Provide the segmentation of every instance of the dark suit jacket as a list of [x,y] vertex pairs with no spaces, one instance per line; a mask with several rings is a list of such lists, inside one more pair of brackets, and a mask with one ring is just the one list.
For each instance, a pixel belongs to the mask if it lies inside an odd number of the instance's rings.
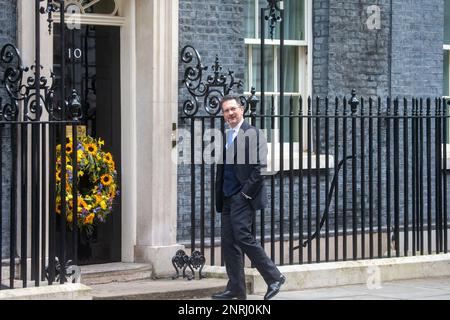
[[[234,159],[233,165],[236,176],[242,186],[241,192],[251,197],[250,203],[253,209],[257,210],[265,208],[267,204],[267,195],[262,174],[261,173],[265,171],[267,166],[267,142],[265,136],[256,128],[244,121],[241,126],[238,135],[231,146],[227,149],[223,148],[221,159]],[[224,167],[223,162],[217,165],[216,184],[216,209],[218,213],[222,212],[223,204],[223,183]]]

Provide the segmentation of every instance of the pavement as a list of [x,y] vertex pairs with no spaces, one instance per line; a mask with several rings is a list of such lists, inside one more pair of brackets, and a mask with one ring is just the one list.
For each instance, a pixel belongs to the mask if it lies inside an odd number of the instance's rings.
[[[318,289],[313,289],[298,291],[282,291],[272,300],[450,300],[450,277],[438,278],[416,279],[387,282],[385,283],[366,285],[356,285],[342,286]],[[262,300],[264,295],[249,295],[248,300]]]
[[[111,264],[82,267],[82,282],[92,288],[92,295],[94,300],[210,300],[213,293],[224,291],[228,279],[209,278],[188,280],[180,277],[174,280],[169,278],[163,279],[155,279],[151,277],[151,271],[146,265],[118,263],[120,264]],[[450,277],[430,277],[425,278],[353,285],[337,286],[333,287],[309,289],[297,291],[287,291],[283,290],[272,300],[450,300]],[[263,300],[264,293],[247,295],[248,300]]]

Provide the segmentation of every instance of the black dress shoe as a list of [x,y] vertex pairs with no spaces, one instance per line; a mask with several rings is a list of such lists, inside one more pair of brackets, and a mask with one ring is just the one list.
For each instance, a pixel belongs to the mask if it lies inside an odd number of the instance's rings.
[[281,275],[280,280],[273,283],[268,286],[267,292],[265,296],[264,295],[264,300],[268,300],[272,298],[279,293],[281,286],[285,283],[286,279],[284,275]]
[[237,294],[231,291],[227,290],[226,290],[223,292],[217,293],[212,295],[211,299],[224,300],[230,300],[234,299],[241,300],[246,300],[246,295],[244,294]]

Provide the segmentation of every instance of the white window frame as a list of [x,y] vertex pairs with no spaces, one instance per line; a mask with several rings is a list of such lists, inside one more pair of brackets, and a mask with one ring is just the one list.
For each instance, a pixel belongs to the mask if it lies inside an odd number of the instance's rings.
[[[305,40],[285,40],[283,45],[298,47],[297,55],[299,61],[298,68],[298,87],[296,91],[284,93],[285,97],[292,97],[296,98],[303,97],[303,113],[307,112],[307,97],[312,95],[312,59],[313,55],[312,30],[312,0],[305,0]],[[254,29],[256,38],[246,38],[244,39],[248,60],[246,67],[246,71],[248,76],[244,94],[251,95],[251,89],[255,84],[252,78],[253,72],[253,47],[261,44],[259,37],[260,33],[260,23],[258,18],[260,14],[259,1],[253,0],[255,3],[255,24]],[[274,142],[268,142],[268,172],[278,172],[280,164],[280,138],[277,130],[276,133],[272,138]],[[280,39],[265,39],[265,45],[272,46],[273,50],[274,63],[273,67],[274,73],[274,87],[275,91],[265,91],[266,98],[272,96],[279,97],[281,93],[277,90],[279,87],[279,75],[278,71],[279,67],[278,53],[276,49],[280,44]],[[304,139],[301,153],[298,141],[293,143],[293,156],[294,170],[299,170],[299,157],[302,156],[303,160],[303,169],[307,169],[307,148],[308,144],[307,139]],[[284,170],[289,170],[289,151],[290,144],[287,142],[283,142],[283,166]],[[326,168],[325,155],[319,155],[320,159],[320,168]],[[306,118],[303,127],[303,136],[307,138],[307,122]],[[334,161],[331,154],[329,157],[329,168],[333,168]],[[316,156],[313,152],[312,157],[313,168],[315,168],[316,160]],[[279,123],[275,120],[275,129],[279,128]],[[260,98],[262,93],[257,90],[256,95]],[[278,105],[275,105],[275,113],[278,113]]]

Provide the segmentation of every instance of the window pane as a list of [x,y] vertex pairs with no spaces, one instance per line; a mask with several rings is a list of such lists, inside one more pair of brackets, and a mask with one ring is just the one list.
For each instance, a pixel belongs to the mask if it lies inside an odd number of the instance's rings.
[[305,40],[305,5],[304,0],[285,0],[285,12],[286,20],[284,25],[285,29],[285,39],[292,40]]
[[445,15],[444,22],[444,43],[446,44],[450,44],[450,0],[445,0],[444,5],[444,17]]
[[[284,0],[284,8],[285,14],[284,29],[285,40],[305,40],[305,0]],[[274,39],[280,39],[280,22],[275,25]],[[260,0],[260,3],[265,3],[263,7],[266,7],[268,2]],[[266,28],[268,31],[269,27],[268,28],[269,21],[266,24]],[[266,38],[269,38],[267,31],[266,33]]]
[[[285,46],[283,53],[283,59],[284,81],[284,86],[285,92],[299,92],[299,87],[298,70],[299,66],[298,55],[297,50],[298,52],[298,47],[290,46]],[[277,46],[278,56],[279,54],[279,47]]]
[[244,14],[246,15],[244,16],[245,22],[245,30],[244,37],[247,38],[258,38],[255,34],[255,7],[256,3],[255,0],[245,0]]
[[450,92],[449,94],[449,51],[445,50],[444,51],[443,67],[444,73],[443,93],[444,96],[449,96]]
[[[264,63],[265,75],[264,79],[265,91],[274,92],[274,63],[273,46],[265,46],[265,52]],[[261,86],[261,77],[260,70],[261,66],[260,53],[260,45],[256,45],[252,47],[253,51],[252,58],[253,63],[252,66],[252,86],[255,86],[256,90],[260,92]]]

